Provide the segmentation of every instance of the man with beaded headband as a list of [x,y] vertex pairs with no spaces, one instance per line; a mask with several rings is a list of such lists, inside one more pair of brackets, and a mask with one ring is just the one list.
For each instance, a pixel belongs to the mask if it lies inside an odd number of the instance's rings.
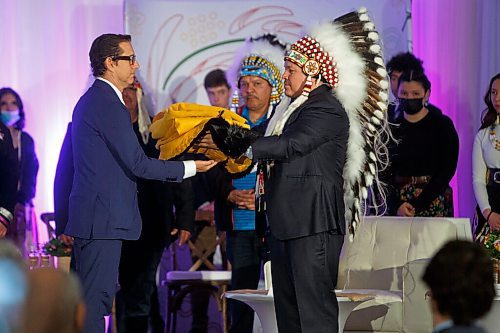
[[[273,287],[278,328],[280,332],[338,332],[338,306],[334,292],[336,285],[339,255],[343,243],[347,220],[349,233],[353,236],[361,219],[362,203],[367,197],[369,186],[378,185],[377,170],[387,164],[382,157],[387,156],[383,133],[387,131],[386,113],[388,100],[386,73],[377,34],[364,8],[318,26],[292,45],[285,59],[284,85],[286,94],[293,101],[284,112],[272,118],[266,131],[269,136],[255,139],[250,145],[241,145],[235,137],[225,141],[212,130],[213,142],[230,141],[233,145],[228,148],[218,143],[219,148],[234,156],[242,154],[255,160],[267,162],[268,176],[263,190],[266,203],[266,214],[270,229],[270,238]],[[208,147],[213,143],[206,136],[202,142]]]
[[[257,177],[255,166],[249,173],[239,179],[232,179],[228,172],[222,172],[215,184],[216,193],[215,208],[215,219],[219,229],[227,231],[227,242],[228,258],[232,266],[232,274],[231,289],[257,289],[259,280],[262,262],[269,260],[268,255],[267,243],[263,241],[261,228],[256,232],[255,186]],[[274,35],[268,34],[249,39],[235,57],[234,65],[228,71],[228,77],[232,78],[238,88],[234,93],[231,107],[234,111],[245,119],[247,124],[256,131],[264,132],[268,120],[278,107],[287,102],[280,103],[284,96],[284,89],[282,77],[283,70],[283,59],[285,52],[285,44],[281,42]],[[249,307],[238,301],[231,301],[230,306],[231,325],[230,332],[249,333],[253,330],[254,311]]]

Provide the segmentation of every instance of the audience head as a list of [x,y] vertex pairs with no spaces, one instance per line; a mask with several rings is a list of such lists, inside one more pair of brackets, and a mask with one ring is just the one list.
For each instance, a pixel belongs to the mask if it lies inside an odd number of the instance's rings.
[[19,251],[12,242],[5,240],[0,240],[0,332],[17,332],[20,328],[23,315],[22,311],[27,292],[26,265]]
[[431,83],[423,72],[408,71],[402,73],[398,82],[398,93],[399,105],[406,114],[415,114],[422,110],[425,105],[427,105],[430,95]]
[[204,85],[209,101],[212,106],[215,106],[228,109],[229,108],[230,88],[231,88],[228,82],[224,71],[220,69],[215,69],[208,73],[205,77],[204,81]]
[[493,282],[493,269],[490,257],[481,245],[467,241],[455,240],[444,245],[431,260],[424,273],[423,280],[430,289],[435,322],[436,325],[436,317],[440,317],[444,320],[452,320],[457,325],[470,325],[477,319],[483,316],[490,310],[495,294]]
[[410,71],[420,72],[424,72],[424,69],[422,65],[422,61],[409,52],[400,53],[391,58],[388,62],[386,67],[390,78],[391,90],[394,96],[398,98],[398,84],[399,78],[403,72]]
[[34,333],[82,332],[83,330],[85,315],[85,306],[83,300],[79,281],[73,273],[67,272],[58,269],[47,268],[30,271],[29,278],[29,286],[25,310],[25,317],[30,320],[25,320],[24,331]]
[[500,73],[497,73],[490,81],[489,87],[484,98],[485,103],[487,107],[484,113],[482,120],[481,129],[488,127],[495,123],[500,115]]
[[17,129],[22,130],[25,125],[25,115],[22,101],[18,93],[11,88],[5,87],[0,89],[0,119],[6,126],[10,127],[12,126]]
[[105,77],[113,83],[120,91],[134,82],[135,72],[139,67],[131,43],[131,35],[109,34],[105,34],[98,37],[93,41],[89,54],[93,75],[96,77]]
[[[244,105],[251,111],[257,111],[264,110],[266,111],[280,102],[284,95],[283,72],[284,72],[283,61],[286,45],[279,41],[275,35],[267,34],[254,38],[248,39],[236,58],[235,80]],[[238,94],[233,95],[233,107],[237,107],[238,103]]]

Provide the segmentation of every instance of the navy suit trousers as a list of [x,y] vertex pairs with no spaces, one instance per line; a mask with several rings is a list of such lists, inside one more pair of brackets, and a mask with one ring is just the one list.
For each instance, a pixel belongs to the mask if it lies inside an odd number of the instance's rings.
[[80,277],[87,309],[87,314],[85,324],[84,333],[103,333],[105,329],[105,323],[104,316],[111,314],[113,300],[117,290],[118,272],[122,242],[121,240],[108,239],[102,240],[75,238],[73,249],[76,273]]

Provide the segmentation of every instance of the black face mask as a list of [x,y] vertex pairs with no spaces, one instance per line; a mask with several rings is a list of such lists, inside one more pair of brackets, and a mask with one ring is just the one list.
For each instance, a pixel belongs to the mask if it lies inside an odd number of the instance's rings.
[[399,98],[399,109],[409,115],[412,115],[418,113],[423,107],[423,98],[407,99],[403,98]]

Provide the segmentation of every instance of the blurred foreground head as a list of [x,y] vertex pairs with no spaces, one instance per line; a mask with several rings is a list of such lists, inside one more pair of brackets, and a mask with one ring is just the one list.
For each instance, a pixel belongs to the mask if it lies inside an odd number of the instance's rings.
[[18,332],[20,326],[22,315],[22,309],[26,295],[27,287],[26,272],[23,266],[11,258],[4,257],[0,256],[0,333]]
[[469,326],[477,319],[483,316],[490,310],[495,294],[493,279],[493,269],[491,259],[486,251],[481,245],[467,241],[456,240],[447,243],[438,251],[429,264],[423,276],[423,280],[430,288],[432,300],[432,308],[434,316],[438,315],[452,320],[457,325]]
[[77,333],[83,331],[85,315],[85,307],[82,296],[81,289],[79,282],[75,275],[61,270],[47,268],[31,271],[28,277],[29,286],[25,310],[25,315],[24,332],[37,333]]

